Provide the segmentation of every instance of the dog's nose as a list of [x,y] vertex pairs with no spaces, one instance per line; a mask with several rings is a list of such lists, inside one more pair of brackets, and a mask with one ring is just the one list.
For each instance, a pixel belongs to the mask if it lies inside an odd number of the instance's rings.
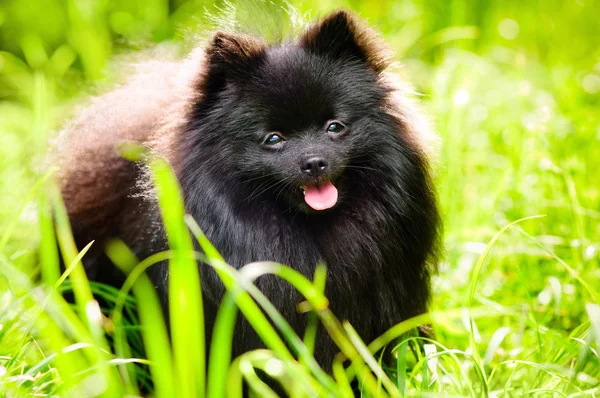
[[327,169],[329,165],[327,161],[324,157],[311,155],[312,156],[307,156],[302,159],[300,164],[302,172],[307,175],[316,177],[322,175]]

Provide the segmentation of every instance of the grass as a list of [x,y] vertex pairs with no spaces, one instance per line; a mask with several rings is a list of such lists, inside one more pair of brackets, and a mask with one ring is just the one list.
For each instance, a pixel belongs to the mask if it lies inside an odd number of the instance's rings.
[[[45,158],[50,137],[80,98],[115,79],[106,67],[109,57],[169,41],[189,47],[191,32],[202,32],[234,20],[253,22],[259,32],[271,37],[287,27],[277,25],[272,17],[286,8],[275,3],[248,8],[222,3],[175,0],[100,2],[9,0],[0,5],[0,396],[135,396],[152,389],[154,396],[237,396],[244,378],[261,397],[274,393],[257,378],[255,368],[269,373],[296,395],[349,395],[351,379],[358,378],[365,396],[600,396],[600,173],[596,165],[600,147],[600,52],[596,38],[600,7],[596,2],[444,1],[351,2],[302,0],[293,3],[299,16],[311,10],[313,16],[342,5],[357,10],[382,32],[404,66],[399,72],[422,93],[423,108],[432,116],[441,137],[436,178],[444,217],[446,255],[434,280],[434,297],[430,313],[401,323],[373,342],[362,342],[350,326],[327,310],[322,269],[310,280],[279,264],[257,264],[236,270],[226,265],[192,220],[184,217],[176,183],[167,166],[158,159],[152,164],[172,250],[139,260],[119,241],[110,245],[109,256],[131,276],[122,291],[87,282],[70,231]],[[251,281],[262,273],[274,273],[295,286],[307,299],[306,309],[316,309],[305,336],[296,336]],[[219,310],[217,339],[204,343],[200,292],[191,241],[198,238],[205,253],[202,259],[215,268],[229,290]],[[167,258],[172,264],[171,290],[186,293],[172,298],[172,324],[179,325],[170,348],[160,303],[143,269]],[[259,330],[267,348],[231,359],[232,324],[238,310]],[[322,322],[341,348],[332,375],[325,374],[312,359],[312,335],[316,322]],[[387,369],[373,353],[398,336],[396,365]],[[410,330],[424,322],[434,323],[436,341],[416,337]],[[112,309],[102,308],[90,298],[92,292],[115,304]],[[202,366],[207,346],[221,354],[210,358],[206,370]],[[58,271],[59,255],[68,265],[65,274]],[[69,305],[62,293],[73,292],[76,304]],[[221,18],[207,17],[205,8]]]

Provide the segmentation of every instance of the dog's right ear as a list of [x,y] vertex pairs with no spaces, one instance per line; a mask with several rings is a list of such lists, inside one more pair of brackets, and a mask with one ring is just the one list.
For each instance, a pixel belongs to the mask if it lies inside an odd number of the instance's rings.
[[205,87],[205,89],[216,88],[224,85],[226,81],[239,79],[247,76],[264,58],[267,47],[265,43],[260,40],[250,36],[242,35],[235,35],[217,31],[206,50],[206,54],[207,68],[205,85],[207,84],[212,87]]
[[374,31],[367,26],[351,13],[344,10],[338,10],[333,12],[320,21],[309,27],[300,38],[300,45],[308,51],[320,55],[336,59],[346,59],[364,62],[379,74],[388,66],[390,55]]

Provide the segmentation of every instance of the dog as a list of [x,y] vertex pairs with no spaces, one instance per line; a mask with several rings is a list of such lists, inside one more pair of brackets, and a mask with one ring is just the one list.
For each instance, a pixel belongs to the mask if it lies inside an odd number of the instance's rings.
[[[237,268],[253,261],[271,261],[286,264],[311,279],[320,260],[327,265],[326,294],[335,315],[350,322],[367,343],[398,322],[426,312],[430,296],[430,277],[435,268],[440,236],[440,219],[431,172],[428,124],[390,72],[389,52],[376,34],[354,15],[341,9],[312,24],[294,40],[269,44],[253,36],[217,32],[209,43],[182,61],[151,61],[144,64],[130,82],[92,101],[66,129],[61,138],[61,190],[79,249],[92,240],[96,241],[83,261],[90,279],[119,286],[124,278],[104,255],[104,244],[113,237],[121,238],[141,258],[168,248],[156,204],[143,166],[120,157],[114,147],[124,141],[136,142],[169,161],[181,185],[185,207],[228,263]],[[297,332],[302,334],[308,317],[295,309],[304,298],[291,286],[273,276],[261,276],[255,282]],[[213,269],[199,263],[208,335],[225,288]],[[264,346],[248,323],[241,319],[236,326],[233,355]],[[322,329],[316,341],[315,359],[328,369],[338,348]],[[149,272],[166,309],[168,264],[157,264]]]

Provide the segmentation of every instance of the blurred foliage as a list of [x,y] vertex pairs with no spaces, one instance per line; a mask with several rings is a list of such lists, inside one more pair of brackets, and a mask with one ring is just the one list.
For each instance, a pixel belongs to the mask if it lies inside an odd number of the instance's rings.
[[[6,0],[0,3],[0,233],[16,223],[3,254],[29,274],[36,274],[35,259],[39,234],[38,207],[34,201],[19,207],[39,175],[47,170],[47,143],[79,98],[116,80],[112,57],[175,42],[177,48],[188,48],[215,29],[235,27],[234,19],[245,28],[274,37],[294,31],[296,25],[342,6],[356,11],[383,35],[404,67],[399,72],[422,93],[423,108],[432,116],[441,138],[437,175],[444,216],[447,255],[435,283],[434,310],[465,307],[472,283],[477,283],[475,298],[479,304],[508,312],[506,316],[478,320],[474,334],[481,349],[493,348],[486,363],[499,365],[520,355],[567,368],[571,366],[564,356],[551,354],[572,331],[589,327],[585,304],[594,301],[593,292],[600,295],[600,172],[596,164],[600,155],[600,52],[599,40],[600,2],[593,0],[560,1],[476,0],[319,1],[315,0],[292,1],[292,13],[286,2],[245,2],[156,0]],[[477,281],[469,277],[488,240],[503,226],[519,218],[542,214],[545,218],[529,220],[502,236]],[[437,328],[439,338],[447,347],[464,346],[469,325],[451,320]],[[503,367],[513,383],[535,384],[529,373]],[[589,385],[597,385],[600,374],[597,356],[588,367]],[[521,316],[508,314],[517,305]],[[587,282],[587,291],[577,279]]]

